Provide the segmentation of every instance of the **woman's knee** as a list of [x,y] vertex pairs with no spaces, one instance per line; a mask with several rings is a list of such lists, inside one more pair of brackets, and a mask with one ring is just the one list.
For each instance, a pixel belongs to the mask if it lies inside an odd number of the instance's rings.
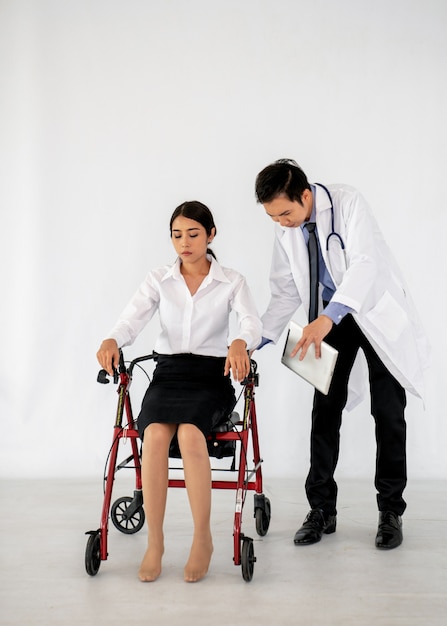
[[168,448],[176,430],[176,425],[174,424],[151,423],[145,428],[144,434],[143,447],[147,447],[152,446],[157,449]]
[[208,455],[206,440],[203,434],[199,428],[192,424],[180,424],[177,433],[179,445],[182,455],[189,454],[201,455],[205,454]]

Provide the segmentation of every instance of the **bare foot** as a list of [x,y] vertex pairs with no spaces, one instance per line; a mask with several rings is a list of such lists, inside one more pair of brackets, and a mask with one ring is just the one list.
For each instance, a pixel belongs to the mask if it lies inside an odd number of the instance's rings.
[[161,568],[161,563],[164,550],[163,546],[154,546],[150,545],[146,551],[138,573],[139,579],[143,582],[153,582],[160,576],[162,567]]
[[184,569],[184,580],[187,582],[197,582],[203,578],[207,574],[213,550],[211,534],[205,538],[194,538],[192,544],[188,561]]

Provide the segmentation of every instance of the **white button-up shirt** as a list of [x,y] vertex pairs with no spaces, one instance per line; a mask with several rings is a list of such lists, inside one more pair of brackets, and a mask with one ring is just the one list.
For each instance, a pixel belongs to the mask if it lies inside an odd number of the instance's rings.
[[[180,259],[172,266],[164,266],[149,272],[129,303],[122,313],[116,325],[108,336],[115,339],[120,347],[130,345],[158,309],[162,331],[155,343],[154,350],[161,354],[189,353],[206,356],[226,356],[231,341],[237,338],[245,341],[248,350],[255,349],[261,341],[262,327],[253,298],[244,277],[234,270],[221,267],[213,257],[207,256],[211,263],[210,270],[195,294],[191,294],[180,271]],[[236,314],[237,327],[232,338],[230,335],[230,315],[232,311]]]

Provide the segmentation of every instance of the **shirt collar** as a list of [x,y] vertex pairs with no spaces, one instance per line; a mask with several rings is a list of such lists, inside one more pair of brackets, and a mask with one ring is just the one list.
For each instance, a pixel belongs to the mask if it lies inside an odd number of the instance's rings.
[[309,223],[316,223],[316,189],[315,185],[311,184],[310,185],[312,192],[313,203],[312,208],[311,215],[309,219],[309,220],[303,222],[300,227],[302,231],[304,229],[306,224]]
[[228,278],[223,269],[220,265],[215,258],[208,254],[207,257],[211,262],[210,270],[209,274],[210,280],[216,280],[222,282],[228,283],[232,282]]
[[177,256],[175,263],[171,266],[163,277],[162,282],[170,278],[175,278],[173,279],[178,280],[180,277],[180,260]]
[[[211,263],[210,269],[208,275],[203,281],[207,284],[214,280],[227,283],[231,282],[227,277],[222,268],[215,258],[211,255],[207,253],[207,258]],[[163,281],[169,278],[172,278],[178,281],[181,277],[180,269],[181,261],[178,256],[173,266],[171,266],[163,278]]]

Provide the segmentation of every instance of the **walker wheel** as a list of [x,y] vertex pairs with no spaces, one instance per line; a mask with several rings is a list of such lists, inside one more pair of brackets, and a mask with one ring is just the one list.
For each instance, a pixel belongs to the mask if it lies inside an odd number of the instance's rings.
[[128,496],[124,496],[115,501],[111,509],[111,519],[115,527],[121,532],[127,534],[133,534],[138,532],[143,527],[145,520],[145,515],[142,506],[141,506],[129,514],[130,505],[134,502],[134,498]]
[[100,530],[95,531],[88,531],[89,537],[87,543],[85,554],[85,565],[87,573],[91,576],[96,575],[100,567],[101,561],[100,547],[101,537]]
[[265,536],[267,533],[269,528],[271,516],[271,509],[270,500],[267,498],[263,498],[263,505],[255,507],[255,512],[256,530],[259,536]]
[[254,556],[253,539],[244,536],[242,544],[241,557],[241,562],[242,574],[243,578],[246,582],[250,582],[252,580],[254,568],[254,564],[256,561],[256,557]]

